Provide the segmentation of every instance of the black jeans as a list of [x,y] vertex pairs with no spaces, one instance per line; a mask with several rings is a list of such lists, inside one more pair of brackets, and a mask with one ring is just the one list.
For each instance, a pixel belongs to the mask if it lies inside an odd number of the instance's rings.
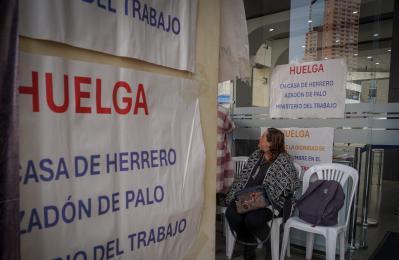
[[267,238],[270,229],[267,222],[271,220],[273,215],[271,210],[266,208],[252,211],[243,214],[239,214],[236,209],[235,201],[232,201],[228,206],[225,214],[231,230],[235,232],[238,240],[248,243],[256,243],[256,239],[258,238],[263,241]]

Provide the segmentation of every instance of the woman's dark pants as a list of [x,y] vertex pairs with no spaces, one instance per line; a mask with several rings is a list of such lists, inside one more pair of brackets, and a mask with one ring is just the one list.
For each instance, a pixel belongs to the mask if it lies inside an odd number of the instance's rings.
[[[266,239],[269,233],[270,228],[267,223],[269,221],[272,219],[272,211],[269,209],[260,209],[241,214],[237,212],[235,203],[233,200],[228,206],[225,214],[230,227],[233,232],[237,235],[237,239],[243,242],[248,243],[256,243],[258,239],[262,241]],[[246,246],[243,253],[252,254],[249,250],[254,252],[256,245],[252,246]],[[248,257],[249,260],[253,257]]]

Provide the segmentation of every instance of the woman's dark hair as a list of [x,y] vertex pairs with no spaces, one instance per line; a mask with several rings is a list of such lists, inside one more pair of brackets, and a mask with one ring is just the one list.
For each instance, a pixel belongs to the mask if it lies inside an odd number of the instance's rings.
[[280,153],[286,153],[285,146],[284,133],[281,131],[275,128],[268,128],[266,137],[267,141],[270,143],[270,148],[269,148],[271,155],[272,156],[271,161],[273,161],[277,158]]

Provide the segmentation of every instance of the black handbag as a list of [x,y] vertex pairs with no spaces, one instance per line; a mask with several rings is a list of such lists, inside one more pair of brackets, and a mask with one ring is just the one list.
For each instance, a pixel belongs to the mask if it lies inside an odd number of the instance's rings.
[[235,197],[235,201],[237,212],[240,214],[246,213],[257,209],[266,208],[269,204],[268,202],[265,188],[261,185],[257,186],[251,187],[250,188],[246,188],[236,193]]

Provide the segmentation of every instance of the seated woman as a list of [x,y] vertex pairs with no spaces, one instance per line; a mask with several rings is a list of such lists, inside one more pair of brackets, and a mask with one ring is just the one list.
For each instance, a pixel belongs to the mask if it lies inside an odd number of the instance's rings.
[[287,198],[297,197],[296,192],[300,185],[297,172],[291,158],[285,151],[284,134],[280,130],[273,128],[269,128],[261,136],[258,144],[259,149],[252,153],[243,169],[238,175],[234,181],[226,197],[226,202],[228,206],[226,212],[226,217],[232,231],[236,233],[238,240],[247,243],[253,243],[253,246],[245,246],[244,253],[244,259],[255,259],[256,239],[265,240],[269,233],[269,228],[267,222],[271,220],[273,216],[272,207],[259,209],[240,214],[237,211],[235,201],[235,194],[243,189],[259,185],[264,186],[273,205],[275,216],[282,216],[285,211],[291,214],[292,200]]

